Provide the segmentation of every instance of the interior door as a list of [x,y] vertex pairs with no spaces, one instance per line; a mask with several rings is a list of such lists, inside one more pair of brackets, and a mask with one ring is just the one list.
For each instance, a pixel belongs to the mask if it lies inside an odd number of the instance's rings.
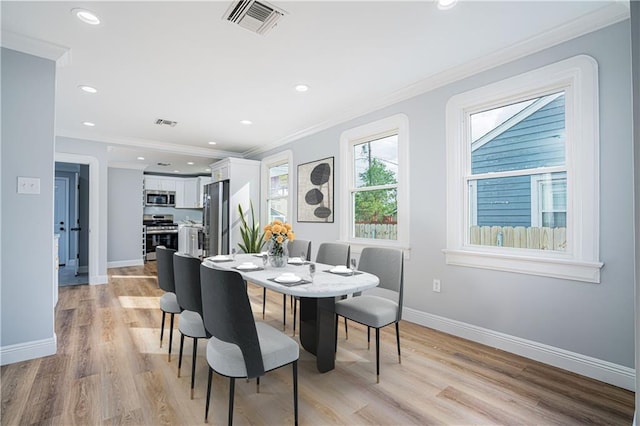
[[58,252],[59,264],[60,266],[64,266],[68,261],[68,248],[69,244],[68,231],[68,217],[69,205],[68,200],[69,188],[69,182],[67,178],[63,178],[55,177],[54,200],[54,215],[53,232],[60,235]]
[[74,273],[77,277],[79,269],[79,236],[81,229],[80,225],[79,198],[79,190],[80,180],[79,173],[75,173],[74,194],[74,215],[75,225],[71,228],[72,234],[73,243],[74,250],[71,254],[74,258]]

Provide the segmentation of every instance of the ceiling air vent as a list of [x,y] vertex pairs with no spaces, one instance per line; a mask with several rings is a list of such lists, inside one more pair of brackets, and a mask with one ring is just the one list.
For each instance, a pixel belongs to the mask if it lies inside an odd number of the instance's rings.
[[173,127],[175,127],[178,123],[175,121],[168,120],[164,119],[156,119],[155,122],[155,124],[160,125],[167,125]]
[[262,1],[250,0],[240,0],[231,4],[223,18],[253,32],[264,35],[277,24],[280,19],[286,12],[281,9]]

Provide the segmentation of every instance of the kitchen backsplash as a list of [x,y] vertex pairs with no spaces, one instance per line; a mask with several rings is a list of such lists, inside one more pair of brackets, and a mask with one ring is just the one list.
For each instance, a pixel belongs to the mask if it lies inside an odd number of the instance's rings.
[[174,222],[179,224],[181,222],[190,220],[196,222],[201,223],[203,216],[202,209],[186,209],[182,208],[178,209],[170,207],[144,207],[144,214],[172,214],[174,217]]

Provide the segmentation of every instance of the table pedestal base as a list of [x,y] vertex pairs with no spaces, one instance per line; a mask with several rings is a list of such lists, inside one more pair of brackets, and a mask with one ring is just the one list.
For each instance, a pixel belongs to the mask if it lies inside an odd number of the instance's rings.
[[321,298],[308,298],[300,297],[300,328],[299,335],[300,341],[304,349],[316,356],[318,370],[322,373],[335,369],[335,342],[336,336],[335,301],[335,297]]

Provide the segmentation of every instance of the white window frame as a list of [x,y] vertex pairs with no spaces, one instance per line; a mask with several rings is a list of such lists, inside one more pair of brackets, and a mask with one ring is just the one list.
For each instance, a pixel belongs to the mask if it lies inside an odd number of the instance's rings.
[[[580,55],[505,80],[454,96],[449,101],[446,108],[447,160],[447,247],[444,251],[447,264],[528,274],[596,283],[600,283],[600,270],[603,265],[599,260],[599,126],[598,80],[597,63],[592,57]],[[470,114],[514,102],[546,92],[565,90],[566,110],[567,224],[567,252],[468,245],[469,201],[464,177],[470,166],[471,146],[468,142],[470,131],[468,120]]]
[[[366,246],[391,247],[405,250],[405,256],[409,256],[410,244],[409,232],[410,226],[409,205],[409,120],[405,114],[398,114],[377,121],[344,131],[341,135],[340,140],[342,188],[340,199],[341,203],[340,216],[340,241],[350,244],[353,252],[358,253]],[[353,227],[354,207],[350,196],[355,189],[353,147],[364,142],[374,140],[397,132],[398,138],[397,210],[397,240],[390,240],[359,238],[353,237]]]
[[292,223],[293,211],[292,212],[293,204],[293,191],[292,184],[295,180],[293,162],[293,155],[291,150],[288,150],[272,155],[261,160],[261,203],[262,207],[261,222],[263,226],[269,222],[268,200],[269,200],[270,179],[269,172],[270,168],[287,163],[289,168],[288,173],[289,184],[287,200],[287,215],[286,222]]
[[[547,180],[544,175],[535,175],[531,177],[531,227],[538,227],[542,226],[542,217],[544,212],[542,208],[542,186]],[[551,181],[564,180],[566,183],[566,176],[563,178],[552,178]],[[549,212],[561,212],[568,213],[566,209],[564,210],[552,210]]]

